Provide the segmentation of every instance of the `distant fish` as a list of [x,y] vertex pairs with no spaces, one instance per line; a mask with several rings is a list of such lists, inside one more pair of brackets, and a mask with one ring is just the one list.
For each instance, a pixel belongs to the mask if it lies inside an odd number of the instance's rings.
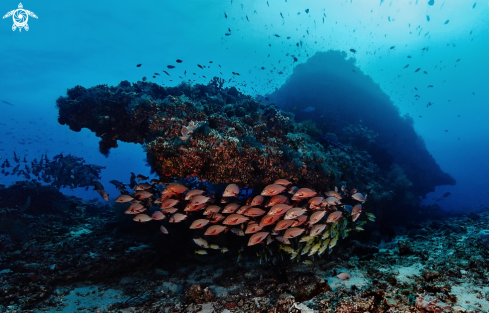
[[196,65],[200,68],[203,69],[203,66],[199,64]]
[[434,0],[429,0],[428,5],[433,6],[434,4]]
[[304,109],[299,110],[302,112],[309,113],[315,111],[315,107],[310,106],[308,107],[307,107]]
[[163,70],[163,72],[169,76],[171,75],[167,72]]
[[446,20],[444,24],[445,25],[449,23],[449,20]]
[[476,7],[476,3],[474,3],[472,7],[474,9]]
[[172,69],[176,67],[172,65],[167,65],[168,70],[169,69]]
[[350,49],[350,52],[355,53],[356,53],[356,50],[354,49]]
[[232,34],[229,33],[225,33],[225,36],[230,36]]
[[408,66],[409,68],[409,64],[407,64],[403,69],[407,68]]
[[279,38],[280,36],[278,34],[274,34],[275,37]]
[[421,69],[419,68],[414,71],[417,72]]
[[13,104],[7,101],[1,100],[3,103],[13,106]]
[[142,64],[137,64],[136,67],[141,67]]
[[390,48],[391,50],[395,48],[395,46],[391,46]]
[[433,88],[433,85],[428,85],[427,89],[428,88]]
[[306,9],[305,12],[308,13],[309,13],[309,9]]
[[145,78],[144,76],[142,79],[143,82],[147,80],[146,76]]
[[228,14],[224,13],[225,18],[227,19],[227,15]]
[[429,15],[426,16],[426,17],[426,18],[429,23],[430,19]]
[[183,61],[179,59],[177,59],[176,62],[178,63],[182,63]]

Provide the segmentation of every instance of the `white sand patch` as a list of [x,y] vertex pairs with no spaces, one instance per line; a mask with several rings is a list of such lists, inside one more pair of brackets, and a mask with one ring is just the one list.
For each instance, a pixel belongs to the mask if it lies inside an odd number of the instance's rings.
[[407,283],[412,282],[413,278],[413,276],[417,275],[418,276],[420,275],[420,271],[423,269],[423,265],[419,263],[416,263],[408,267],[400,267],[395,269],[399,274],[396,275],[396,279],[400,282],[403,283]]
[[457,286],[452,286],[451,293],[457,296],[457,303],[455,304],[468,310],[474,310],[476,309],[481,310],[484,312],[489,312],[489,301],[487,300],[485,295],[489,295],[489,287],[476,287],[468,283],[464,283]]
[[79,287],[72,290],[63,299],[63,305],[51,310],[43,311],[35,310],[36,313],[43,312],[51,313],[64,312],[70,313],[75,312],[94,312],[98,309],[102,311],[107,310],[110,305],[119,302],[126,301],[129,297],[125,296],[121,291],[113,289],[101,289],[97,286],[92,285],[92,286]]
[[368,284],[368,280],[363,276],[363,273],[357,270],[339,269],[338,268],[337,273],[345,272],[349,272],[351,276],[350,279],[346,280],[342,280],[338,278],[335,276],[326,278],[329,285],[332,289],[333,291],[339,288],[350,288],[354,285],[359,288],[366,286]]

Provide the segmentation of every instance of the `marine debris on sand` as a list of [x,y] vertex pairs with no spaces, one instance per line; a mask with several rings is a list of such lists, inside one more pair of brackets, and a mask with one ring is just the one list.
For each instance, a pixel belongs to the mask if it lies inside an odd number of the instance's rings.
[[[293,263],[289,260],[259,263],[252,246],[242,251],[242,259],[237,263],[238,252],[232,248],[228,252],[205,255],[192,254],[195,246],[192,236],[185,236],[190,231],[179,232],[180,223],[168,225],[169,234],[155,234],[159,229],[157,223],[133,223],[124,213],[127,205],[117,203],[113,205],[82,201],[74,197],[67,197],[51,186],[40,186],[33,182],[19,182],[9,188],[0,187],[0,252],[0,312],[55,312],[69,308],[74,312],[191,312],[342,312],[436,312],[437,308],[446,312],[487,312],[489,308],[488,270],[489,250],[478,233],[489,225],[489,208],[477,213],[455,216],[448,213],[441,219],[409,224],[398,233],[394,240],[380,237],[372,241],[359,242],[370,230],[351,234],[329,254],[310,263]],[[58,209],[45,212],[43,206],[47,198],[51,199],[51,206]],[[31,205],[24,211],[20,210],[28,197],[32,198]],[[91,231],[77,237],[67,235],[85,229]],[[22,199],[17,206],[13,204],[17,198]]]

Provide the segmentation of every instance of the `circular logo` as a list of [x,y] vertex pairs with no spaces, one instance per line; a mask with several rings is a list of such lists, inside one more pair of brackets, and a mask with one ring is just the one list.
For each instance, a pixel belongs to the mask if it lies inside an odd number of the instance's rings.
[[15,25],[20,28],[23,27],[27,24],[28,19],[28,15],[26,11],[22,9],[18,9],[13,15],[13,20]]

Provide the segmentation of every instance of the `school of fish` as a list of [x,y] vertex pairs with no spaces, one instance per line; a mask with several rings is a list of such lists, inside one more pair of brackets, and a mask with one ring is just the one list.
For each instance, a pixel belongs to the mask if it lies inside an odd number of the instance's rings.
[[[228,248],[208,243],[209,239],[229,231],[236,236],[249,236],[248,246],[261,244],[266,247],[274,241],[278,242],[279,250],[289,254],[291,259],[299,260],[301,256],[308,257],[320,256],[328,250],[330,254],[340,238],[345,239],[351,231],[362,231],[366,220],[358,220],[363,212],[363,205],[368,197],[354,189],[347,191],[345,187],[320,193],[308,188],[299,188],[286,179],[279,179],[264,188],[261,193],[249,197],[244,201],[240,201],[240,187],[235,184],[228,184],[218,202],[215,195],[199,189],[190,189],[181,183],[172,183],[165,186],[157,180],[152,179],[150,183],[142,182],[136,185],[132,194],[122,194],[114,200],[120,203],[131,203],[124,213],[135,215],[133,220],[141,223],[166,220],[170,223],[185,223],[191,230],[205,230],[204,235],[207,239],[197,237],[193,240],[200,249],[194,252],[205,256],[208,249],[220,250],[224,254]],[[374,221],[376,217],[371,213],[363,213],[367,220]],[[168,235],[168,230],[161,224],[160,232]],[[266,257],[266,250],[262,254],[256,253],[261,259]]]

